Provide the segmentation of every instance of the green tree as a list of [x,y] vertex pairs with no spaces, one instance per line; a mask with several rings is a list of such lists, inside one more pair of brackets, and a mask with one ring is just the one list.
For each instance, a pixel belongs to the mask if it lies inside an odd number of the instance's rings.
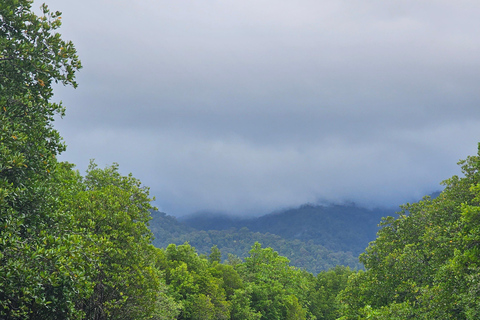
[[235,290],[231,300],[232,302],[232,317],[231,315],[232,320],[244,320],[242,319],[260,320],[262,317],[262,313],[253,309],[252,304],[252,293],[253,289],[251,285],[248,285],[244,288]]
[[243,276],[250,297],[250,306],[240,305],[245,310],[253,310],[262,314],[261,319],[302,319],[313,318],[307,311],[307,294],[310,288],[310,283],[306,275],[309,274],[288,265],[290,260],[281,256],[271,248],[267,248],[263,249],[259,243],[255,243],[250,252],[250,256],[246,258],[244,264],[237,266],[239,273]]
[[173,296],[183,307],[180,319],[230,319],[230,303],[227,299],[224,287],[223,275],[228,274],[234,279],[236,278],[229,272],[224,273],[221,267],[217,268],[218,264],[215,260],[211,265],[206,258],[199,257],[194,248],[187,243],[178,246],[171,244],[166,249],[166,256],[167,260],[165,274],[166,282],[173,292]]
[[339,296],[342,306],[343,319],[401,319],[405,317],[427,319],[478,319],[480,302],[478,298],[480,291],[478,236],[479,229],[480,181],[480,144],[478,155],[468,157],[465,161],[461,161],[463,177],[454,176],[443,182],[445,189],[435,200],[427,198],[417,203],[404,205],[397,219],[386,217],[376,239],[361,257],[367,271],[351,277],[348,286]]
[[215,262],[220,263],[221,261],[221,252],[216,245],[211,248],[211,252],[208,258],[210,264],[211,263]]
[[312,314],[315,315],[318,320],[333,320],[338,318],[339,314],[338,310],[339,308],[339,304],[337,300],[337,296],[340,291],[344,290],[347,285],[348,279],[353,272],[349,267],[338,266],[330,270],[320,272],[315,278],[314,283],[308,296],[309,308]]
[[[60,136],[53,128],[52,123],[55,115],[63,115],[64,109],[60,104],[50,102],[53,96],[52,83],[57,82],[76,87],[75,73],[81,66],[72,43],[63,41],[56,31],[60,26],[60,12],[50,12],[46,5],[42,6],[43,16],[37,16],[31,10],[31,0],[4,0],[0,5],[0,121],[1,125],[0,136],[0,175],[3,201],[9,201],[10,205],[25,205],[24,201],[20,201],[18,193],[25,193],[32,190],[38,180],[48,179],[49,175],[56,163],[55,156],[66,149]],[[17,196],[6,198],[14,189]]]
[[75,308],[75,298],[88,295],[89,285],[84,282],[85,267],[81,263],[84,250],[82,236],[71,231],[68,215],[59,210],[61,205],[57,197],[63,192],[56,187],[58,166],[56,157],[65,147],[58,132],[52,126],[54,116],[63,114],[63,106],[50,102],[53,96],[52,83],[58,82],[76,87],[75,73],[81,66],[72,43],[64,41],[56,31],[61,25],[59,12],[51,12],[44,4],[41,17],[31,11],[32,0],[4,0],[0,5],[0,231],[0,317],[11,319],[36,318],[63,319],[83,316]]
[[98,252],[91,257],[95,267],[90,275],[94,283],[94,292],[89,298],[80,301],[79,306],[86,314],[87,319],[149,319],[156,313],[157,301],[166,297],[160,295],[163,289],[160,272],[156,267],[158,253],[151,243],[152,235],[148,227],[151,206],[150,204],[149,189],[131,175],[123,176],[118,172],[118,165],[114,164],[104,169],[100,169],[92,162],[82,183],[83,189],[74,196],[69,206],[76,219],[78,228],[90,236],[91,245],[98,248]]
[[228,301],[237,289],[243,288],[244,284],[240,276],[233,266],[225,264],[218,263],[213,265],[214,271],[209,271],[217,277],[222,279],[221,286],[225,291]]

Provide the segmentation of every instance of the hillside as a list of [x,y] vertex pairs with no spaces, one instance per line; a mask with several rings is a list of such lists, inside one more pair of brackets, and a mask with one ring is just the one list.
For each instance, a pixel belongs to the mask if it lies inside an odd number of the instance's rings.
[[[163,249],[171,243],[179,245],[187,242],[198,250],[199,254],[208,254],[213,246],[217,246],[221,250],[224,261],[231,254],[243,258],[247,256],[252,245],[256,242],[272,248],[290,260],[292,265],[306,270],[315,274],[338,265],[343,265],[358,269],[363,267],[358,260],[358,256],[363,253],[371,241],[375,240],[382,218],[390,216],[396,216],[395,212],[401,209],[369,209],[357,206],[353,204],[324,206],[307,204],[299,207],[273,213],[258,217],[238,217],[221,214],[204,213],[183,217],[179,219],[160,212],[152,213],[151,229],[155,236],[154,245]],[[433,199],[438,196],[437,192],[430,195]]]
[[290,240],[298,240],[323,246],[329,250],[349,252],[356,256],[363,252],[369,242],[374,240],[382,217],[394,215],[396,209],[375,209],[371,210],[353,205],[339,205],[323,206],[305,205],[300,207],[270,214],[255,218],[245,218],[231,217],[224,215],[212,215],[206,214],[189,216],[182,219],[183,224],[197,230],[226,230],[230,228],[240,229],[245,227],[254,232],[269,233],[277,235]]
[[222,251],[222,257],[225,261],[229,254],[243,258],[249,255],[249,251],[255,242],[259,242],[266,247],[270,247],[279,252],[279,254],[286,257],[291,261],[291,265],[304,269],[315,274],[321,271],[330,269],[337,265],[343,265],[358,269],[362,267],[356,256],[349,252],[330,250],[323,246],[310,241],[306,242],[298,239],[287,239],[275,234],[269,233],[253,232],[245,227],[238,229],[234,227],[224,230],[198,230],[178,221],[175,217],[169,216],[164,213],[158,212],[153,212],[150,227],[155,236],[153,244],[160,248],[164,248],[173,243],[179,245],[187,242],[197,250],[201,254],[208,254],[211,248],[216,245]]

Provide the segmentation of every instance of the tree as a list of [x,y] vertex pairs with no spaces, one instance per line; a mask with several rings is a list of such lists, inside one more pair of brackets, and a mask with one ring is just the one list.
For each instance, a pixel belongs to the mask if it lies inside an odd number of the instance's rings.
[[71,232],[67,220],[59,210],[60,204],[57,195],[62,192],[56,188],[58,165],[55,157],[65,149],[60,136],[52,125],[54,115],[63,115],[63,106],[50,102],[53,95],[52,84],[58,82],[76,87],[75,73],[81,66],[72,43],[64,41],[56,31],[61,25],[59,12],[50,12],[46,5],[42,6],[43,15],[37,16],[31,10],[32,0],[4,0],[0,5],[0,231],[0,317],[12,319],[23,318],[40,318],[61,319],[81,317],[74,304],[75,297],[87,295],[90,287],[78,279],[84,279],[84,267],[80,263],[83,251],[82,236]]
[[312,314],[316,316],[317,320],[333,320],[338,318],[339,314],[338,307],[339,309],[339,305],[337,298],[338,293],[346,287],[350,275],[354,272],[347,267],[337,266],[330,270],[320,272],[314,280],[314,285],[308,295],[309,307]]
[[216,245],[211,248],[211,252],[208,258],[210,264],[215,262],[220,263],[221,261],[221,252]]
[[[218,262],[214,261],[211,265],[206,258],[199,257],[194,248],[187,243],[178,246],[171,244],[166,249],[166,256],[167,260],[165,272],[166,282],[173,292],[173,296],[183,307],[180,319],[230,319],[230,303],[227,299],[224,287],[223,274],[232,275],[228,270],[224,273],[221,267],[217,268]],[[236,281],[233,275],[233,281]]]
[[76,87],[75,73],[81,66],[72,43],[63,41],[56,31],[61,25],[60,12],[51,12],[46,5],[42,6],[43,16],[36,16],[31,10],[31,0],[5,0],[0,5],[0,121],[1,125],[0,138],[2,143],[0,151],[0,176],[2,180],[3,198],[9,193],[6,189],[28,190],[39,179],[46,179],[56,163],[55,156],[66,149],[60,136],[52,127],[53,117],[58,114],[63,116],[64,110],[61,104],[50,102],[53,96],[52,83],[57,82]]
[[242,319],[260,320],[262,317],[262,313],[253,309],[251,300],[252,298],[251,294],[253,289],[249,284],[244,288],[240,289],[236,289],[232,298],[232,320],[244,320]]
[[94,263],[94,268],[89,275],[94,283],[94,290],[92,295],[86,299],[80,300],[78,305],[85,313],[87,319],[148,319],[157,312],[157,301],[162,298],[159,294],[164,290],[160,272],[156,267],[156,257],[158,253],[151,243],[152,239],[152,234],[148,227],[151,206],[148,188],[143,186],[140,181],[131,175],[123,176],[118,172],[118,163],[100,170],[92,161],[85,177],[81,183],[84,188],[73,197],[67,208],[74,214],[78,229],[89,235],[88,239],[91,245],[99,250],[89,257]]
[[342,319],[400,319],[416,317],[426,319],[475,319],[479,317],[480,270],[479,249],[480,183],[480,143],[478,154],[458,163],[462,166],[463,177],[454,176],[443,182],[445,189],[436,199],[427,198],[417,203],[404,205],[397,219],[390,217],[385,219],[376,239],[361,257],[366,269],[366,273],[361,273],[351,277],[346,289],[338,296],[342,304]]
[[[232,299],[245,303],[245,298],[250,297],[250,305],[239,304],[237,305],[247,312],[261,313],[261,319],[266,319],[270,320],[279,319],[302,319],[313,318],[307,311],[307,299],[306,295],[310,288],[310,283],[307,278],[305,273],[290,266],[287,258],[280,256],[277,252],[270,248],[262,249],[261,245],[257,242],[251,247],[250,256],[245,259],[245,263],[237,267],[245,282],[247,282],[246,287],[247,295],[237,291]],[[239,310],[233,310],[234,313],[239,313]]]

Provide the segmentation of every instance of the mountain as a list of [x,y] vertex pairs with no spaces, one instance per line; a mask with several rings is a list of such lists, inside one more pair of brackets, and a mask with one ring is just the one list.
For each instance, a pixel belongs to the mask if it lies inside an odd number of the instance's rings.
[[[371,241],[375,240],[379,225],[383,217],[396,216],[395,212],[401,208],[379,209],[369,209],[352,204],[336,205],[315,205],[307,204],[296,208],[288,209],[258,217],[237,217],[224,214],[203,213],[184,217],[178,219],[164,213],[156,212],[152,213],[151,229],[155,236],[154,245],[163,248],[172,243],[179,245],[187,242],[198,250],[200,254],[209,254],[211,248],[216,245],[221,251],[224,260],[231,254],[242,258],[247,256],[250,249],[256,241],[260,242],[263,246],[272,248],[291,260],[292,265],[305,269],[310,272],[315,273],[331,268],[337,265],[345,265],[354,268],[362,268],[357,257],[362,253]],[[430,194],[432,198],[438,197],[439,192]]]
[[227,259],[231,255],[242,258],[248,256],[251,248],[257,242],[261,243],[263,247],[271,247],[281,255],[286,257],[290,260],[292,265],[316,274],[321,271],[330,269],[338,265],[348,266],[354,269],[359,269],[363,267],[351,252],[346,252],[330,250],[321,245],[313,243],[312,241],[306,242],[296,239],[286,239],[278,235],[268,233],[254,232],[245,227],[238,229],[233,227],[228,229],[220,230],[199,230],[189,226],[179,221],[174,217],[165,214],[160,212],[152,212],[152,219],[150,222],[150,227],[155,236],[153,244],[160,248],[164,248],[173,243],[177,245],[183,244],[187,242],[196,249],[198,253],[208,255],[213,246],[217,246],[222,253],[223,260]]
[[391,216],[395,213],[395,209],[370,209],[359,207],[353,204],[321,206],[307,204],[298,208],[290,209],[254,218],[245,218],[231,217],[224,215],[204,214],[185,217],[181,220],[184,225],[199,230],[226,230],[230,228],[240,228],[245,227],[254,232],[269,233],[277,235],[290,240],[298,240],[324,246],[329,250],[349,252],[356,256],[363,252],[369,242],[375,239],[382,217]]

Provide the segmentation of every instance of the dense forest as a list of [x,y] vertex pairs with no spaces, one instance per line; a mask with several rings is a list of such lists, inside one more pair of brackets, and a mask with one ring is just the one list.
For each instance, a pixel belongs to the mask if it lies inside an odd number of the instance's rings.
[[254,232],[268,233],[277,235],[289,240],[298,240],[324,246],[328,250],[350,252],[356,257],[363,252],[368,243],[374,240],[378,229],[378,224],[382,217],[393,215],[397,209],[393,208],[389,209],[368,209],[352,204],[311,205],[306,204],[297,208],[293,208],[257,217],[245,218],[220,215],[199,214],[183,217],[179,220],[184,224],[198,230],[227,230],[231,228],[241,229],[245,227]]
[[240,258],[244,258],[248,256],[252,245],[258,242],[277,251],[279,254],[288,258],[293,266],[306,270],[314,274],[334,267],[337,265],[349,266],[353,269],[361,269],[363,266],[358,262],[358,257],[349,252],[330,250],[323,246],[312,241],[305,242],[297,239],[288,239],[276,234],[256,232],[252,232],[245,227],[238,229],[234,228],[230,228],[226,230],[200,230],[189,227],[179,221],[175,218],[159,212],[153,212],[150,227],[154,235],[153,244],[160,248],[165,248],[171,243],[179,245],[187,242],[196,249],[199,254],[208,254],[214,245],[222,252],[222,261],[225,261],[230,254]]
[[[315,274],[338,265],[348,266],[353,269],[363,269],[363,265],[359,262],[358,257],[375,238],[379,228],[378,224],[384,216],[392,216],[397,209],[366,209],[353,204],[343,204],[317,205],[307,204],[296,208],[292,208],[258,217],[241,217],[224,214],[202,213],[176,218],[160,212],[152,212],[152,219],[149,226],[155,237],[153,244],[158,247],[163,248],[172,243],[179,245],[187,242],[195,248],[199,254],[208,254],[212,246],[216,246],[221,250],[223,262],[231,254],[241,258],[248,256],[251,246],[256,242],[276,250],[279,254],[288,258],[292,265]],[[429,197],[436,198],[440,192],[434,192]]]
[[42,6],[43,14],[38,16],[32,12],[30,0],[3,0],[0,6],[0,319],[11,319],[306,319],[480,319],[480,144],[478,154],[460,162],[463,177],[454,176],[443,182],[445,188],[438,197],[404,205],[396,215],[384,218],[376,237],[360,256],[364,271],[339,266],[314,274],[291,265],[289,260],[270,248],[254,242],[244,260],[231,254],[222,260],[222,252],[214,245],[206,256],[199,253],[189,244],[170,244],[162,248],[153,246],[153,235],[148,225],[153,208],[148,188],[131,175],[120,175],[117,163],[101,169],[92,162],[84,176],[75,170],[73,164],[59,162],[56,157],[66,149],[60,135],[53,127],[54,117],[65,112],[63,105],[52,102],[54,82],[76,87],[75,74],[81,67],[74,45],[64,40],[57,31],[61,25],[60,14]]

